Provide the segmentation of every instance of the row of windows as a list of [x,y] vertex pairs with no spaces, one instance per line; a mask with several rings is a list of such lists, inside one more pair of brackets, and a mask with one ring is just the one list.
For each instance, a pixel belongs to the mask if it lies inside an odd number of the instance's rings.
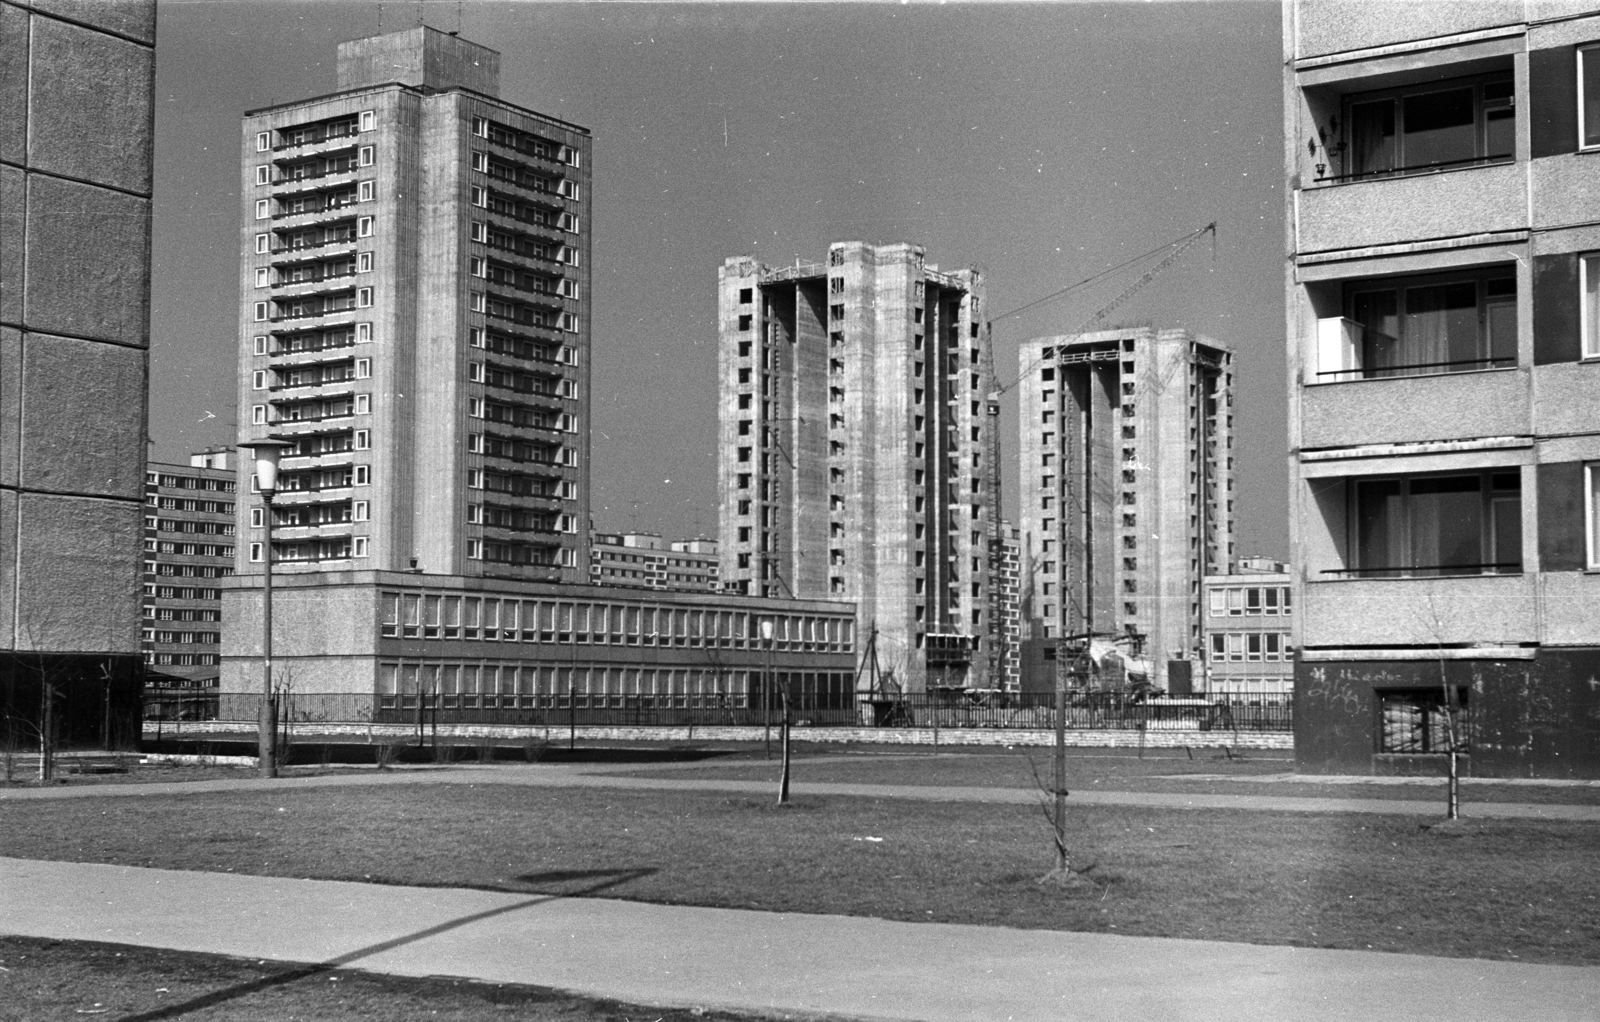
[[143,588],[143,596],[164,599],[205,600],[215,601],[221,599],[221,590],[217,588],[195,587],[183,587],[146,583]]
[[[362,536],[350,537],[336,537],[329,539],[314,539],[295,542],[273,543],[273,563],[315,562],[367,557],[369,550],[369,538]],[[249,560],[255,564],[263,561],[263,543],[253,541],[249,546]]]
[[1210,659],[1214,662],[1279,662],[1293,659],[1289,633],[1251,633],[1211,633],[1210,638]]
[[143,609],[143,615],[146,619],[209,622],[221,622],[221,613],[219,609],[211,608],[187,608],[157,607],[152,604],[146,604]]
[[1289,615],[1291,611],[1291,589],[1286,586],[1236,586],[1209,588],[1209,611],[1212,616],[1231,615]]
[[[192,534],[202,534],[231,536],[236,533],[233,524],[225,522],[177,520],[152,516],[145,516],[145,528],[159,531]],[[228,514],[232,512],[233,504],[227,504]]]
[[[374,303],[374,289],[370,287],[361,287],[346,295],[337,295],[327,298],[316,296],[275,300],[281,306],[277,320],[306,319],[329,315],[354,309],[371,307]],[[269,301],[253,302],[252,317],[255,322],[273,322]]]
[[146,539],[144,546],[144,552],[176,555],[232,558],[234,554],[234,547],[230,545],[196,544],[186,543],[160,542],[153,539]]
[[347,173],[355,169],[372,166],[375,162],[375,145],[359,146],[353,164],[348,155],[327,159],[312,159],[284,168],[277,180],[273,180],[272,163],[259,164],[255,169],[255,185],[264,186],[310,180],[334,174]]
[[[179,510],[189,512],[230,515],[234,513],[234,503],[230,501],[201,501],[168,497],[157,497],[153,495],[149,498],[148,503],[163,510]],[[237,485],[234,480],[226,480],[226,490],[232,493]],[[219,484],[218,489],[224,489]]]
[[[236,484],[232,479],[207,477],[179,476],[151,471],[146,476],[147,485],[173,489],[190,489],[226,492],[234,492]],[[208,506],[196,506],[194,501],[184,500],[181,507],[185,510],[197,510],[210,511],[215,509]],[[162,507],[176,507],[178,498],[162,497]]]
[[147,662],[162,666],[216,666],[219,662],[218,653],[186,653],[154,652],[147,654]]
[[220,633],[205,631],[196,632],[143,629],[142,634],[143,641],[164,644],[218,644],[220,640]]
[[147,560],[144,563],[145,574],[166,577],[190,577],[209,578],[228,577],[234,574],[233,568],[229,566],[185,564],[177,564]]
[[[312,124],[276,129],[279,138],[280,148],[318,143],[376,129],[376,111],[366,110],[350,116],[344,116]],[[256,152],[270,152],[274,147],[272,141],[273,131],[258,132],[255,138]]]
[[[580,665],[558,667],[487,663],[386,663],[379,666],[377,692],[380,709],[414,709],[418,704],[445,709],[503,709],[639,707],[743,709],[764,704],[763,674],[755,671],[627,668]],[[848,709],[854,707],[853,675],[843,672],[773,672],[771,690],[786,692],[795,710]]]
[[[381,595],[380,634],[384,637],[670,646],[718,646],[741,649],[764,649],[761,633],[762,615],[745,612],[547,600],[525,600],[387,592]],[[772,615],[774,649],[852,651],[854,623],[850,618],[779,615]]]

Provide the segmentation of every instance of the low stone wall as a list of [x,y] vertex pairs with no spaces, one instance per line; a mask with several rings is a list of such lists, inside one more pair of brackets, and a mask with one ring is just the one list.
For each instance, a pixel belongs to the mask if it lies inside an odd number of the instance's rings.
[[[580,727],[452,724],[425,729],[429,737],[474,744],[487,740],[515,746],[532,742],[562,742],[573,736],[582,741],[695,743],[762,741],[764,728],[744,726],[670,727]],[[829,727],[791,729],[791,740],[796,743],[833,744],[976,746],[1052,746],[1055,732],[1043,729],[961,729]],[[1161,728],[1104,730],[1067,729],[1066,745],[1081,748],[1226,748],[1293,751],[1293,735],[1286,733]],[[371,744],[402,741],[418,734],[415,725],[316,722],[291,724],[291,734],[296,741]],[[249,741],[256,735],[256,724],[246,721],[163,722],[159,732],[147,721],[143,737],[173,741]]]

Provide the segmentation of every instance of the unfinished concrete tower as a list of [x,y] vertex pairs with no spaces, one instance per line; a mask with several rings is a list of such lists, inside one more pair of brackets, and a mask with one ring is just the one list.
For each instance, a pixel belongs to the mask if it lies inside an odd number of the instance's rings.
[[984,454],[990,372],[980,325],[982,278],[975,269],[940,272],[916,245],[832,244],[825,262],[773,269],[746,257],[728,259],[720,270],[719,310],[721,575],[727,588],[757,596],[856,600],[864,638],[876,624],[878,658],[908,692],[935,687],[992,687],[980,653],[988,611],[988,474],[996,468]]
[[1129,657],[1149,661],[1149,682],[1169,689],[1169,661],[1194,661],[1200,639],[1201,578],[1225,568],[1233,550],[1232,353],[1211,340],[1182,331],[1138,328],[1029,340],[1020,348],[1020,439],[1023,551],[1025,664],[1033,669],[1023,689],[1053,686],[1052,655],[1060,642],[1091,632]]

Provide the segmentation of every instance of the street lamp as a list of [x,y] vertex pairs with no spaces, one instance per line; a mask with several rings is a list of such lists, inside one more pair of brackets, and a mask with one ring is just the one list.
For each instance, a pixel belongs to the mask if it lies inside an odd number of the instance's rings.
[[277,766],[275,752],[275,724],[273,711],[272,670],[272,504],[277,486],[279,463],[285,449],[295,445],[281,440],[264,438],[252,442],[240,443],[240,447],[249,449],[253,455],[255,481],[264,501],[263,584],[263,683],[258,725],[258,750],[260,775],[264,777],[277,777]]
[[774,622],[771,617],[761,619],[760,630],[765,646],[765,671],[762,684],[765,736],[766,759],[771,759],[771,739],[770,698],[772,682],[772,656],[774,629]]

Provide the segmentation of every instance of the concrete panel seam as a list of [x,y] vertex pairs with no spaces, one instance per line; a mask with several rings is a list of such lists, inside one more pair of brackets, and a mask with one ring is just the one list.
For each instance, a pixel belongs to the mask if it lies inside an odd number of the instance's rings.
[[11,0],[18,6],[28,11],[35,18],[44,18],[124,41],[153,51],[155,47],[154,42],[139,39],[118,31],[76,20],[57,13],[38,9],[20,0]]
[[61,173],[49,171],[26,165],[20,165],[10,161],[0,161],[5,165],[22,171],[31,176],[47,177],[67,181],[76,184],[122,194],[139,199],[148,200],[152,198],[152,192],[141,192]]

